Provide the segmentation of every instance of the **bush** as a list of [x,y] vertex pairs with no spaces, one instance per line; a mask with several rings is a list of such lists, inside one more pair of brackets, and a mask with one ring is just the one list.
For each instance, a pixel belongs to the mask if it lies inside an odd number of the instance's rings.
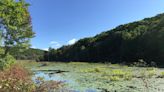
[[33,92],[35,90],[35,86],[29,75],[29,72],[24,68],[18,65],[13,65],[15,66],[11,66],[10,69],[5,70],[0,72],[0,92]]
[[7,56],[3,58],[1,56],[0,61],[0,69],[3,70],[11,67],[11,64],[12,66],[15,62],[16,61],[13,56],[12,56],[8,54]]
[[9,69],[6,69],[2,71],[0,71],[0,92],[50,92],[48,91],[53,92],[57,92],[54,90],[57,90],[63,87],[62,82],[52,81],[44,81],[44,79],[40,78],[37,79],[38,82],[36,84],[31,78],[31,74],[28,70],[17,64],[14,64],[16,65],[12,65]]
[[36,82],[36,88],[35,92],[56,92],[56,90],[58,90],[62,88],[63,87],[62,82],[52,81],[44,81],[44,78],[40,77],[39,77],[35,80]]
[[139,59],[138,62],[134,62],[131,66],[140,67],[145,67],[149,65],[142,59]]

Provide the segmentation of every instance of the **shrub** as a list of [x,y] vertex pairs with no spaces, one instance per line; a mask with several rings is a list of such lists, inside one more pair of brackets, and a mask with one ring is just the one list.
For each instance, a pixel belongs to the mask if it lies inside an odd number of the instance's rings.
[[32,80],[30,75],[31,75],[29,71],[21,66],[19,65],[14,65],[12,66],[8,69],[6,69],[2,71],[0,71],[0,92],[57,92],[54,90],[57,90],[62,87],[62,82],[52,81],[44,81],[44,79],[40,78],[36,79],[39,81],[36,83],[35,84],[33,80]]
[[15,61],[14,57],[8,54],[7,56],[3,58],[1,56],[0,61],[0,69],[3,70],[9,68],[10,68],[11,65],[15,63],[16,59]]
[[56,90],[58,90],[63,87],[62,82],[52,81],[44,81],[44,78],[39,77],[35,80],[36,82],[36,88],[35,92],[56,92]]
[[139,59],[138,62],[134,62],[131,66],[140,67],[145,67],[149,65],[142,59]]
[[0,72],[0,92],[33,92],[35,89],[35,85],[31,79],[29,75],[29,72],[24,68],[20,66],[16,65],[12,66],[11,68]]

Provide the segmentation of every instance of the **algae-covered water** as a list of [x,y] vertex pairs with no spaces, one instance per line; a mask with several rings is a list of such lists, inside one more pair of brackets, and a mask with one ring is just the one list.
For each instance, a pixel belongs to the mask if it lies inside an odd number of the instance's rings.
[[61,81],[65,84],[65,87],[71,90],[74,90],[74,92],[164,92],[164,75],[162,75],[163,69],[156,68],[150,67],[131,67],[120,65],[114,64],[110,64],[90,63],[76,62],[66,63],[62,63],[56,62],[50,63],[46,62],[42,63],[33,62],[29,63],[29,61],[25,66],[30,69],[34,72],[34,74],[32,78],[34,79],[38,77],[42,77],[46,80],[50,80]]

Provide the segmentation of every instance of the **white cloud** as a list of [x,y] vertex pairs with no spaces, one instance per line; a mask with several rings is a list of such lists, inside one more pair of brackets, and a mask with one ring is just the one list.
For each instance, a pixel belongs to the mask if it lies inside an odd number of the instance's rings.
[[43,48],[42,50],[48,51],[48,48]]
[[58,48],[62,45],[60,43],[55,41],[52,41],[48,44],[50,44],[50,47],[54,48]]
[[69,40],[68,43],[70,45],[74,44],[74,43],[78,40],[74,38],[74,39]]
[[36,49],[38,47],[35,46],[30,47]]

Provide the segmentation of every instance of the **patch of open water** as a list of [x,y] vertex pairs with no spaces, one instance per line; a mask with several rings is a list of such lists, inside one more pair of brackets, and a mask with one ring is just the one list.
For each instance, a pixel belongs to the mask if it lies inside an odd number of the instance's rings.
[[[73,76],[68,77],[70,75],[69,72],[63,73],[55,73],[40,71],[35,71],[34,74],[35,75],[31,78],[35,81],[36,78],[40,77],[44,78],[45,81],[53,80],[56,81],[60,81],[64,82],[67,86],[69,88],[72,90],[75,90],[72,92],[100,92],[98,89],[85,87],[83,86],[82,88],[81,85],[74,79],[76,78],[71,77]],[[65,77],[66,75],[67,77]]]

